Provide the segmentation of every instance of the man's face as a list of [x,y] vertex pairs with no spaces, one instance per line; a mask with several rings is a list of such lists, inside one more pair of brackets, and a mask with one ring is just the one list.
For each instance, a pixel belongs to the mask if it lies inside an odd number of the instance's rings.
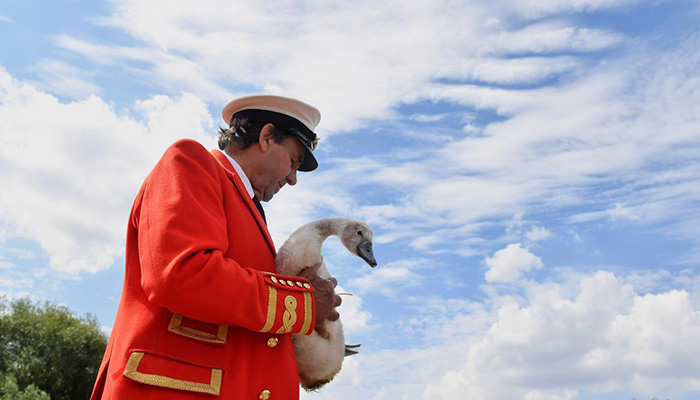
[[286,184],[295,185],[297,181],[296,175],[297,169],[300,165],[305,155],[305,149],[299,140],[293,137],[288,137],[281,143],[275,143],[274,140],[270,140],[268,149],[262,154],[262,158],[258,172],[255,176],[251,176],[250,179],[256,195],[262,201],[268,201]]

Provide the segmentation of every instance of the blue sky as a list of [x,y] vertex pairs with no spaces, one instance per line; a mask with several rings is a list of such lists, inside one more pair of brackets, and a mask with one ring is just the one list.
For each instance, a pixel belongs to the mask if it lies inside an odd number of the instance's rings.
[[324,246],[325,259],[347,296],[341,310],[348,341],[363,343],[361,354],[345,361],[342,373],[320,393],[302,394],[304,399],[426,399],[440,397],[497,400],[666,398],[691,400],[700,394],[700,183],[700,3],[689,0],[556,0],[328,2],[152,1],[5,1],[0,9],[0,294],[61,302],[80,314],[93,313],[109,333],[122,287],[125,222],[138,186],[169,144],[187,136],[213,149],[222,106],[236,95],[270,93],[298,97],[321,109],[319,171],[301,175],[297,187],[286,189],[265,206],[277,246],[299,225],[324,216],[343,216],[367,221],[373,227],[378,268],[372,271],[331,239]]

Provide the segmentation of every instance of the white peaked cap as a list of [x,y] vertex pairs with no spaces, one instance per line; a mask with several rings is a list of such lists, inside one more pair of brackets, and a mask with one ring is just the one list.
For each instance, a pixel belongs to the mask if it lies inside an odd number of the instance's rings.
[[308,104],[295,99],[272,95],[252,95],[238,98],[231,101],[222,109],[222,117],[229,125],[234,115],[256,122],[274,124],[276,128],[286,130],[298,138],[307,150],[304,160],[299,168],[299,171],[310,171],[315,170],[318,164],[312,152],[315,148],[318,140],[314,131],[320,120],[321,116],[319,110]]

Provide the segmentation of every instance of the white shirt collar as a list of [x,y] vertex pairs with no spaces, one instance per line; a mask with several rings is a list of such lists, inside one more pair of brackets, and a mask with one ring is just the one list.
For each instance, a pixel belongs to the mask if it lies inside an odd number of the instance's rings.
[[222,152],[227,158],[232,165],[239,176],[245,187],[250,197],[253,198],[255,194],[251,183],[249,179],[239,164],[230,156],[226,152],[222,150]]

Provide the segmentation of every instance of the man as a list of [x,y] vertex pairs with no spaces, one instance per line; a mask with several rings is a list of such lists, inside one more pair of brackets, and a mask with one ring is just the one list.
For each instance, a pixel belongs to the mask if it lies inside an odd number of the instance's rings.
[[276,96],[251,96],[233,100],[222,111],[230,129],[220,131],[219,146],[223,151],[206,151],[199,143],[189,140],[178,141],[169,148],[146,179],[135,200],[128,222],[125,281],[117,315],[91,399],[130,400],[219,398],[226,399],[298,399],[298,373],[290,334],[310,334],[316,327],[323,336],[322,323],[327,319],[335,320],[340,299],[334,292],[335,280],[324,280],[317,276],[318,265],[305,269],[300,278],[275,274],[275,247],[269,235],[258,199],[269,201],[286,184],[295,185],[297,171],[313,171],[318,165],[313,153],[317,140],[314,130],[320,119],[318,110],[297,100]]

